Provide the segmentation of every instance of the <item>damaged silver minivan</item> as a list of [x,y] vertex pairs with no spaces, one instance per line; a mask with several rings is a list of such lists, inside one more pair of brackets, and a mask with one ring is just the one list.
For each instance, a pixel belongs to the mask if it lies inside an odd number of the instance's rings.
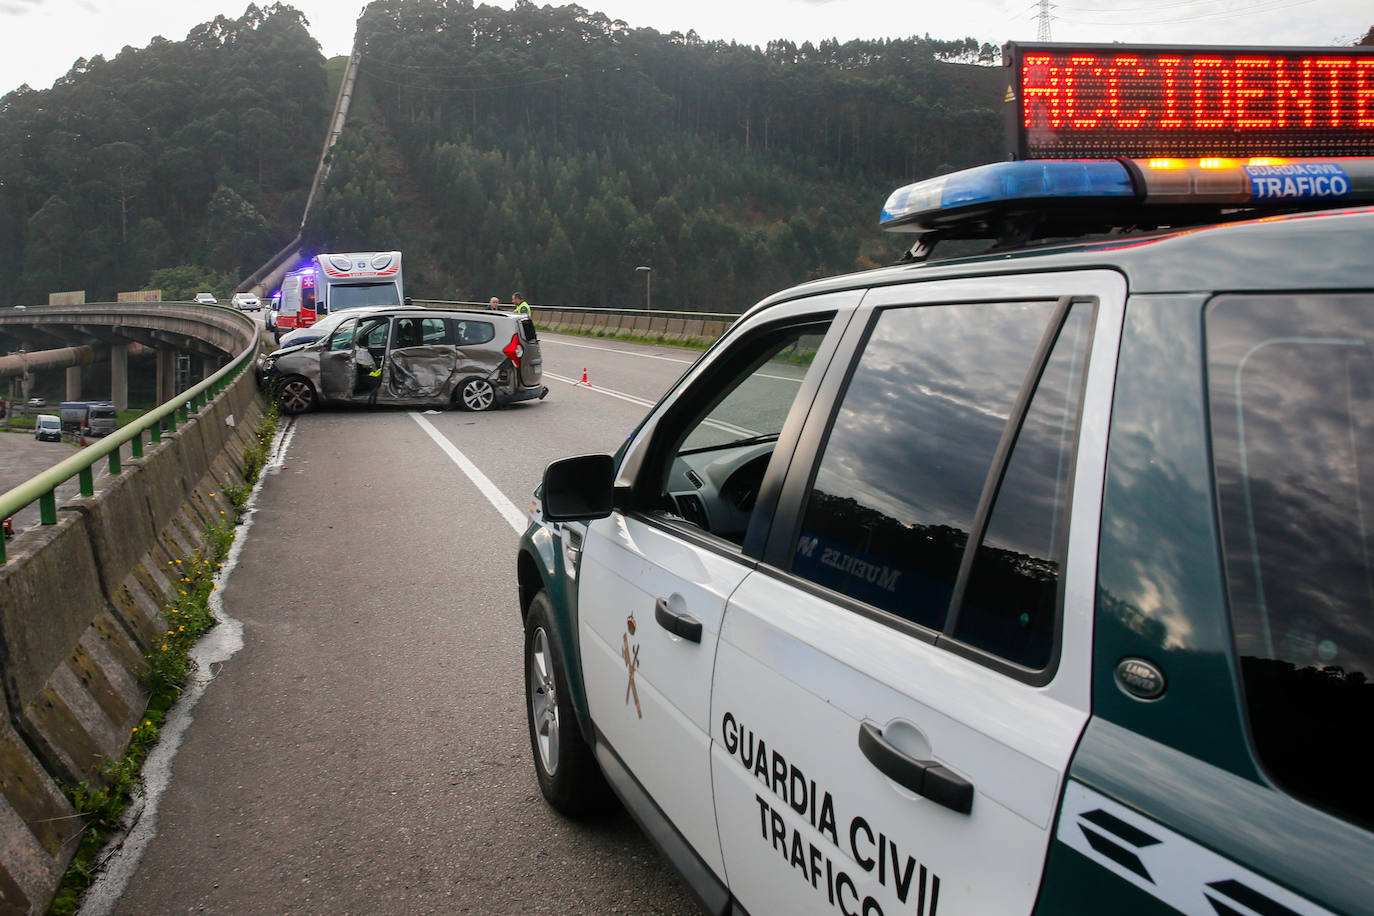
[[400,309],[373,310],[344,320],[328,336],[303,345],[285,348],[261,357],[258,369],[259,385],[275,397],[283,413],[300,414],[323,404],[423,406],[452,406],[466,410],[480,411],[524,400],[541,399],[549,392],[542,382],[542,359],[535,326],[529,318],[497,312]]

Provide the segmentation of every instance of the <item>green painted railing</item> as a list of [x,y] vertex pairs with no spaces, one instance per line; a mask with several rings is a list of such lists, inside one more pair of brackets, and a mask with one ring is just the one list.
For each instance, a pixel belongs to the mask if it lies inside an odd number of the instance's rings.
[[[131,458],[142,458],[146,432],[149,444],[159,444],[164,432],[174,432],[178,425],[198,414],[245,369],[251,367],[262,335],[259,326],[250,345],[229,363],[213,375],[77,453],[0,496],[0,519],[7,518],[37,501],[39,505],[41,525],[51,525],[57,522],[56,488],[75,477],[79,479],[81,496],[94,496],[94,476],[92,468],[100,459],[107,459],[109,474],[121,474],[121,448],[128,443]],[[0,535],[0,565],[7,561],[4,538]]]

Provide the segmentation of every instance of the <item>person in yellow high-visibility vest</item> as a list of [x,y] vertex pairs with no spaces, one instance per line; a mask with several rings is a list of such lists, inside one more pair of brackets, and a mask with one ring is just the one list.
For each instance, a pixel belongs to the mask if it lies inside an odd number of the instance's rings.
[[514,313],[518,315],[531,316],[531,311],[530,306],[520,293],[517,292],[512,294],[512,301],[515,305]]

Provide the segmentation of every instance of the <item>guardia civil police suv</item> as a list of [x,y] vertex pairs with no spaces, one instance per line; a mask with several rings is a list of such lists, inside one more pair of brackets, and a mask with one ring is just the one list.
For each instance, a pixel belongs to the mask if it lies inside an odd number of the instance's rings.
[[[1022,45],[1005,52],[1015,130],[1011,160],[919,182],[891,194],[880,223],[917,234],[903,265],[790,288],[753,307],[681,378],[616,454],[565,459],[548,466],[518,557],[529,727],[536,777],[549,804],[572,816],[606,805],[610,786],[712,913],[916,914],[1095,913],[1374,914],[1374,684],[1374,471],[1374,158],[1374,57],[1366,51]],[[935,261],[936,245],[990,239],[987,252]]]

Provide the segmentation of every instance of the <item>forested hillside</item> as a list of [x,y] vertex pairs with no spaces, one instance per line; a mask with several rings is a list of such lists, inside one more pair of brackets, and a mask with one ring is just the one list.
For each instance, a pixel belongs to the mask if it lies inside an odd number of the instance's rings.
[[999,157],[1002,78],[993,48],[973,41],[899,40],[748,47],[634,27],[574,5],[540,7],[522,0],[511,11],[460,0],[373,0],[359,23],[361,75],[349,128],[334,154],[333,171],[306,229],[309,240],[322,251],[399,247],[406,251],[409,292],[422,297],[481,299],[519,289],[537,304],[634,305],[644,302],[644,275],[634,268],[650,266],[655,307],[734,310],[785,284],[889,261],[901,246],[875,229],[878,212],[890,189],[907,181]]
[[[875,230],[878,208],[896,184],[999,156],[1001,76],[994,49],[973,41],[900,40],[749,47],[638,28],[573,5],[543,7],[521,0],[510,10],[459,0],[373,0],[359,22],[361,72],[354,108],[306,230],[312,250],[404,249],[408,291],[418,297],[481,299],[519,289],[538,304],[638,305],[644,301],[644,265],[650,268],[656,307],[734,310],[785,284],[889,261],[901,245]],[[295,234],[332,101],[319,48],[298,10],[276,3],[198,26],[186,38],[81,61],[50,90],[19,89],[0,100],[0,302],[42,302],[50,291],[84,288],[92,301],[152,283],[184,296],[201,287],[225,293]]]
[[0,98],[0,247],[0,302],[44,302],[50,290],[86,289],[90,300],[113,298],[115,291],[142,288],[154,270],[184,265],[193,277],[215,272],[229,288],[294,235],[319,151],[330,107],[322,57],[300,14],[288,5],[275,4],[262,8],[251,5],[236,21],[220,17],[193,30],[184,41],[155,40],[147,49],[126,48],[114,58],[81,60],[49,90],[22,88]]

